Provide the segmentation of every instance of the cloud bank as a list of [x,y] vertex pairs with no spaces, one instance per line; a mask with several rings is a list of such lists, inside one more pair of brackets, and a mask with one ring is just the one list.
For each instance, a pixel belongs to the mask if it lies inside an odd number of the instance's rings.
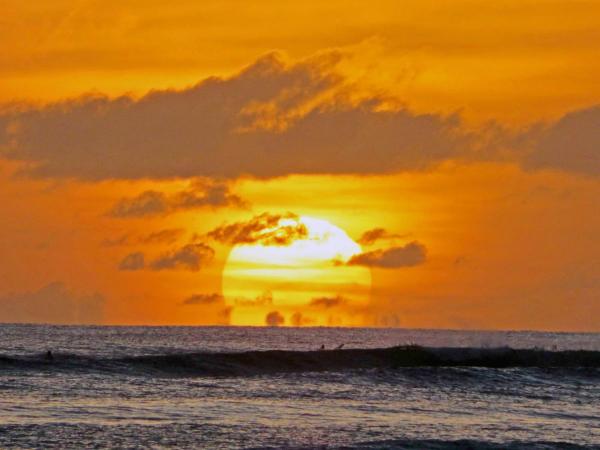
[[[0,146],[4,157],[28,163],[24,173],[36,177],[71,178],[87,180],[194,177],[233,178],[245,175],[257,177],[274,177],[292,174],[348,174],[381,173],[422,168],[459,155],[469,142],[457,118],[430,114],[415,114],[405,109],[383,111],[381,99],[375,97],[358,102],[351,101],[342,92],[344,80],[335,73],[340,54],[333,52],[290,65],[276,54],[266,56],[231,78],[210,78],[189,89],[154,91],[139,99],[124,97],[113,99],[100,96],[84,97],[39,108],[20,109],[0,115]],[[149,193],[136,212],[161,210],[161,199]],[[119,212],[127,214],[129,208],[124,208]]]
[[[491,141],[485,128],[469,132],[457,115],[418,114],[400,106],[392,107],[389,97],[362,94],[359,100],[355,99],[352,83],[339,74],[338,64],[344,56],[334,51],[291,64],[275,53],[265,56],[230,78],[209,78],[187,89],[153,91],[138,99],[126,96],[112,99],[104,96],[87,96],[40,107],[22,106],[0,109],[0,157],[23,162],[22,173],[35,177],[89,180],[196,178],[230,179],[245,176],[267,178],[298,174],[380,174],[426,169],[448,160],[505,160],[507,153],[516,162],[529,169],[552,169],[596,176],[600,174],[600,106],[571,112],[552,124],[538,124],[517,134],[500,131]],[[227,192],[214,192],[215,198],[191,194],[173,198],[149,190],[139,198],[125,199],[111,211],[118,217],[162,214],[173,209],[237,203]]]

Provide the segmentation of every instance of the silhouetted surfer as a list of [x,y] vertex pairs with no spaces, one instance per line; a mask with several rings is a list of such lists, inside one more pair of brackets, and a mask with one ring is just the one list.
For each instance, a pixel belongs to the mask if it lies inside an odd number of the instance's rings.
[[323,343],[320,348],[320,350],[324,350],[325,349],[325,345]]
[[45,357],[46,361],[54,361],[54,357],[51,351],[49,350],[48,350]]

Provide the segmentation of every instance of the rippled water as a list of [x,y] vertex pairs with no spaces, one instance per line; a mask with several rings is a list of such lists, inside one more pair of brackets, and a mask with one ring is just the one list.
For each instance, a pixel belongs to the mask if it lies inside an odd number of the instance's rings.
[[[335,369],[316,372],[293,371],[231,376],[209,376],[190,371],[168,371],[153,366],[155,359],[141,367],[122,362],[145,355],[166,356],[209,353],[228,353],[249,350],[317,350],[323,343],[328,349],[344,343],[346,348],[377,348],[414,344],[430,347],[483,347],[544,348],[550,351],[581,350],[600,351],[600,335],[508,332],[469,332],[418,330],[165,327],[67,327],[0,325],[0,447],[39,448],[171,447],[200,448],[560,448],[600,448],[600,372],[598,368],[504,367],[378,367],[358,369]],[[263,365],[261,353],[243,364]],[[174,366],[188,363],[179,356],[166,362]],[[51,348],[56,360],[44,362],[44,353]],[[336,352],[315,352],[321,359],[333,358]]]

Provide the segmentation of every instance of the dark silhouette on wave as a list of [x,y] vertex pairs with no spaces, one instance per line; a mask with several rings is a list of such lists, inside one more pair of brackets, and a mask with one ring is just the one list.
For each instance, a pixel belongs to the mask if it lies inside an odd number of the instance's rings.
[[[124,373],[139,373],[170,376],[248,376],[277,373],[339,371],[362,369],[393,369],[421,367],[540,368],[577,368],[600,369],[600,351],[573,350],[565,351],[551,351],[540,349],[484,348],[430,348],[410,345],[376,349],[358,349],[302,351],[288,351],[280,350],[221,353],[181,353],[110,358],[101,358],[55,353],[51,363],[43,357],[28,357],[0,356],[0,370],[10,369],[67,370],[96,371]],[[600,374],[600,371],[593,370],[591,374]]]

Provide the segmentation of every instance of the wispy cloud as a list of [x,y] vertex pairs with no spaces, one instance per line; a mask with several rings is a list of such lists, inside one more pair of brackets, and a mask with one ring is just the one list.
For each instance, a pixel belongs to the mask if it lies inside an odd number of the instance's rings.
[[353,256],[347,261],[346,265],[358,265],[370,267],[388,268],[388,269],[417,266],[425,262],[427,252],[425,246],[417,241],[413,241],[403,246],[375,250],[358,254]]
[[183,300],[181,304],[185,306],[210,305],[216,304],[225,302],[223,295],[216,293],[212,293],[210,294],[195,294]]
[[135,252],[127,255],[122,259],[117,268],[122,271],[131,271],[140,270],[145,267],[145,255],[141,252]]
[[320,297],[312,299],[309,303],[310,308],[311,307],[327,309],[343,306],[348,304],[348,300],[345,298],[338,295],[333,297]]
[[181,270],[198,271],[213,260],[215,252],[211,247],[203,243],[191,243],[164,253],[147,263],[144,253],[140,252],[131,253],[123,258],[118,266],[119,270],[128,271],[147,269],[159,271],[160,270]]
[[360,245],[371,245],[375,243],[380,240],[386,240],[399,239],[407,236],[388,232],[385,228],[374,228],[364,232],[361,236],[357,241]]
[[214,208],[223,207],[234,207],[239,208],[247,206],[247,202],[243,201],[239,196],[231,193],[229,188],[226,184],[206,181],[195,181],[190,188],[171,194],[151,190],[145,191],[136,196],[120,199],[108,212],[108,216],[119,218],[132,218],[164,215],[178,211],[210,207]]

